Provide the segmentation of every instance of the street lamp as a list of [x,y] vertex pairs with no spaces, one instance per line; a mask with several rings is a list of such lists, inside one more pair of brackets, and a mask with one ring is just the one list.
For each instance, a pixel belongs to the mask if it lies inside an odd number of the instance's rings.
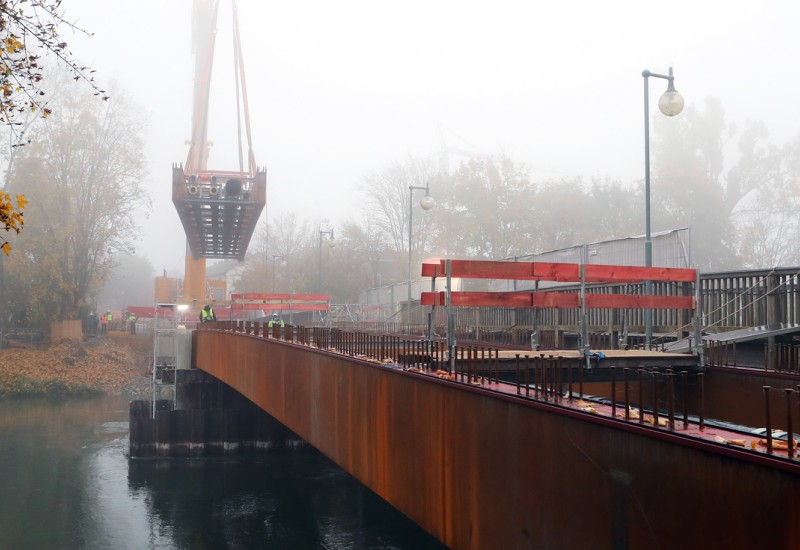
[[281,259],[281,266],[286,266],[286,261],[284,255],[272,255],[272,262],[273,266],[272,271],[272,293],[275,294],[275,274],[276,270],[275,263],[276,259]]
[[323,235],[328,235],[327,245],[329,248],[333,248],[336,246],[336,242],[334,238],[334,229],[328,230],[319,230],[319,249],[318,272],[318,285],[317,287],[321,292],[322,288],[321,282],[322,266],[322,247]]
[[424,190],[426,195],[419,201],[420,207],[424,210],[431,210],[435,205],[435,200],[429,195],[429,184],[427,181],[425,187],[409,185],[409,217],[408,240],[408,266],[407,309],[407,314],[409,326],[411,322],[411,307],[412,293],[411,289],[412,277],[412,234],[413,220],[412,216],[413,210],[413,190]]
[[[668,87],[659,99],[658,106],[661,113],[667,116],[676,116],[683,110],[684,100],[680,93],[675,90],[673,71],[671,66],[667,75],[653,73],[646,69],[642,73],[644,81],[644,128],[645,150],[645,266],[652,267],[651,211],[650,206],[650,161],[649,138],[649,77],[661,78],[668,81]],[[648,308],[645,311],[646,341],[649,347],[653,329],[652,310]],[[645,294],[650,294],[652,290],[652,281],[645,281]]]

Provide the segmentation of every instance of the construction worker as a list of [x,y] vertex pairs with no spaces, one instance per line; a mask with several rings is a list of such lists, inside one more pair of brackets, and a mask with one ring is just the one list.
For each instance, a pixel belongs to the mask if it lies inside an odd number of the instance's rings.
[[137,318],[135,314],[136,313],[130,312],[129,315],[130,329],[130,333],[135,335],[136,333],[136,324]]
[[285,325],[284,321],[278,317],[277,313],[273,313],[272,317],[268,323],[268,328],[272,328],[275,324],[276,325],[280,327],[283,328]]
[[213,309],[207,303],[201,311],[200,315],[200,319],[201,323],[216,321],[217,320]]
[[106,314],[107,326],[107,330],[113,330],[112,324],[113,320],[113,315],[112,313],[109,309]]
[[108,318],[107,314],[103,314],[100,320],[101,333],[103,334],[107,333],[108,319]]

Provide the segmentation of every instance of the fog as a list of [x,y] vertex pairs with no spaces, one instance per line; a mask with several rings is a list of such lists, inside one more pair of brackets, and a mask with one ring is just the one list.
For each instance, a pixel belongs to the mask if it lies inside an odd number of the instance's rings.
[[[636,1],[533,3],[505,0],[482,2],[444,0],[432,2],[318,1],[269,2],[262,0],[238,0],[256,160],[268,169],[267,217],[294,211],[305,217],[337,221],[364,216],[356,185],[368,174],[409,155],[424,157],[438,153],[437,129],[441,127],[447,147],[484,154],[503,152],[530,168],[534,178],[574,175],[610,177],[633,185],[643,179],[643,69],[663,74],[673,66],[676,86],[690,106],[701,106],[709,95],[719,99],[730,122],[764,121],[775,144],[782,144],[800,133],[800,113],[793,59],[800,43],[794,24],[800,19],[800,4],[790,1],[645,3]],[[153,212],[141,214],[143,230],[136,249],[151,259],[156,270],[182,275],[185,244],[182,227],[171,201],[171,164],[186,161],[192,109],[191,0],[121,2],[104,0],[67,0],[63,5],[67,18],[95,34],[90,39],[65,34],[75,58],[97,70],[96,77],[114,95],[129,96],[151,122],[146,145],[150,174],[146,185],[153,198]],[[214,142],[208,168],[223,170],[238,168],[229,0],[221,0],[208,138]],[[651,78],[651,118],[666,82]]]

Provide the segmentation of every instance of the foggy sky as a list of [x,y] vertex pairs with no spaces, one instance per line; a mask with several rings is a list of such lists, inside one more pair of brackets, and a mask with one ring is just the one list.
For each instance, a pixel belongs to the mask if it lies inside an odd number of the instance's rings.
[[[800,46],[796,25],[800,15],[797,1],[648,3],[635,1],[533,3],[516,0],[474,1],[294,1],[238,0],[256,161],[268,169],[267,216],[294,211],[305,217],[340,221],[360,216],[356,186],[364,176],[410,154],[421,157],[437,155],[436,128],[441,125],[448,147],[492,154],[502,150],[531,169],[534,178],[577,175],[615,178],[632,185],[643,179],[643,68],[663,74],[673,65],[676,85],[688,105],[701,109],[707,96],[719,97],[729,121],[764,120],[775,144],[782,144],[800,133],[800,117],[794,57]],[[192,109],[191,0],[65,0],[66,17],[95,33],[91,39],[64,34],[76,58],[96,69],[101,84],[136,101],[150,121],[146,150],[150,175],[145,183],[155,203],[136,252],[149,256],[158,272],[182,275],[186,240],[171,198],[171,164],[186,161]],[[222,0],[211,96],[210,170],[238,169],[229,0]],[[666,81],[651,79],[651,116]],[[451,155],[453,165],[463,158]]]

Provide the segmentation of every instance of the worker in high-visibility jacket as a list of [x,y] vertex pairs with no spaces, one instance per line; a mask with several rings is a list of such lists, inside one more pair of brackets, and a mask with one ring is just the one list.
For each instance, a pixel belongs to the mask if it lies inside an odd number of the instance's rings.
[[207,303],[201,311],[200,315],[200,319],[201,323],[216,321],[217,320],[213,309]]
[[136,315],[132,312],[130,312],[129,315],[130,333],[132,334],[136,334],[136,323],[137,319]]
[[285,325],[284,321],[281,318],[280,320],[277,314],[273,314],[273,315],[269,322],[268,323],[268,328],[271,328],[276,325],[280,327],[284,327]]

